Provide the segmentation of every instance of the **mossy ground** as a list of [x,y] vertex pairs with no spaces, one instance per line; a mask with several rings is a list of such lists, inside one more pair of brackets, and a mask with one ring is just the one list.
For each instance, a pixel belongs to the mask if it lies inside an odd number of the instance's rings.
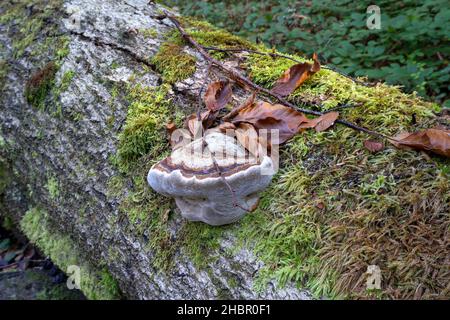
[[20,223],[20,226],[25,235],[47,255],[51,257],[53,262],[62,270],[66,270],[69,266],[74,265],[80,267],[80,287],[84,294],[90,299],[116,299],[120,297],[120,293],[116,282],[106,269],[97,270],[79,255],[77,246],[69,237],[58,232],[51,226],[46,212],[38,208],[31,208],[23,217]]
[[[149,237],[150,245],[165,262],[178,244],[190,254],[199,267],[205,267],[224,232],[232,232],[239,240],[240,245],[250,247],[266,265],[257,275],[256,288],[263,288],[268,279],[277,279],[280,287],[290,280],[309,289],[317,296],[349,298],[446,298],[450,296],[448,284],[450,209],[449,160],[411,151],[398,150],[390,146],[376,154],[369,153],[361,144],[369,136],[338,125],[325,132],[319,133],[309,131],[297,136],[281,148],[280,171],[262,197],[258,209],[234,225],[219,228],[197,223],[185,223],[176,243],[172,241],[166,225],[174,209],[174,204],[146,187],[145,174],[151,165],[168,154],[169,146],[164,136],[164,124],[175,109],[167,105],[164,99],[158,101],[158,92],[145,91],[133,96],[126,127],[121,137],[118,162],[133,178],[133,191],[123,203],[123,208],[134,226]],[[403,93],[397,88],[380,84],[373,87],[362,86],[330,70],[321,70],[302,85],[291,97],[292,101],[307,100],[321,104],[317,108],[323,111],[350,103],[356,106],[340,110],[342,118],[385,134],[394,134],[404,130],[411,131],[435,125],[437,120],[433,114],[440,107]],[[269,88],[293,62],[285,59],[249,54],[246,63],[247,72],[256,83]],[[247,42],[213,28],[207,23],[182,20],[188,31],[203,45],[246,47]],[[377,265],[381,268],[382,288],[376,292],[366,290],[366,270],[369,265]],[[166,41],[181,45],[181,39],[175,33]],[[267,48],[250,44],[254,48],[269,52]],[[140,167],[140,171],[129,171],[132,166]],[[226,54],[220,53],[217,58],[227,58]]]

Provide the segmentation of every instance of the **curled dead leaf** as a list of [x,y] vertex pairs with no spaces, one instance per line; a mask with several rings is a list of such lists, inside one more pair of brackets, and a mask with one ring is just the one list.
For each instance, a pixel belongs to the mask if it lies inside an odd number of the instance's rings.
[[233,123],[229,122],[225,122],[221,124],[218,127],[219,130],[223,132],[226,132],[228,130],[235,130],[236,128],[236,127]]
[[383,150],[384,146],[383,143],[371,140],[365,140],[363,143],[364,147],[368,150],[373,153],[379,152],[379,151]]
[[239,143],[253,155],[257,158],[260,153],[260,147],[258,134],[253,125],[248,123],[242,122],[237,127],[235,131],[236,137]]
[[248,106],[239,111],[239,113],[233,118],[232,122],[236,124],[244,122],[251,123],[257,130],[264,129],[270,130],[273,129],[278,130],[279,136],[279,142],[280,144],[288,140],[298,132],[301,124],[308,121],[304,114],[282,105],[278,104],[273,105],[267,102],[259,101]]
[[284,97],[290,94],[312,75],[320,70],[320,63],[315,52],[313,56],[314,63],[312,64],[306,62],[297,64],[294,65],[284,72],[282,76],[277,81],[272,89],[273,93],[280,95]]
[[203,128],[202,127],[202,123],[206,116],[205,112],[203,112],[200,116],[200,122],[197,115],[198,114],[192,114],[187,118],[185,122],[185,127],[189,128],[189,131],[193,137],[199,135],[201,136]]
[[209,84],[204,96],[204,101],[206,106],[208,110],[213,111],[217,111],[225,107],[226,104],[228,103],[232,96],[232,91],[230,83],[227,81],[217,81]]
[[334,112],[329,112],[322,115],[318,117],[313,119],[309,119],[300,125],[300,129],[314,128],[317,132],[320,132],[325,130],[334,125],[335,122],[339,116],[338,112],[332,111]]
[[166,129],[169,135],[170,136],[173,132],[174,131],[177,129],[176,124],[172,122],[170,122],[166,124]]
[[397,147],[401,148],[406,147],[412,148],[418,150],[426,150],[446,157],[450,157],[450,130],[428,129],[412,133],[403,132],[389,140],[393,144]]
[[232,109],[229,114],[225,115],[223,118],[223,120],[228,121],[237,115],[240,111],[241,110],[250,106],[254,103],[256,96],[256,92],[254,92],[239,106]]

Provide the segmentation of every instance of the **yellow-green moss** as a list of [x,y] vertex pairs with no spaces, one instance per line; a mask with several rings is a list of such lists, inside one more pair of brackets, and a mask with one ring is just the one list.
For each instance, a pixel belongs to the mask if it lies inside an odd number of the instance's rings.
[[195,72],[196,66],[195,67],[196,62],[195,57],[189,54],[185,53],[180,45],[171,42],[167,42],[162,44],[157,54],[152,58],[152,62],[155,66],[158,72],[160,72],[164,81],[171,84],[189,77]]
[[10,179],[8,172],[8,170],[9,170],[5,159],[3,159],[0,155],[0,195],[5,191],[9,183]]
[[[11,33],[13,56],[16,60],[25,56],[41,60],[42,56],[51,57],[52,61],[46,60],[45,64],[38,66],[37,71],[34,71],[27,84],[24,93],[27,101],[33,106],[43,110],[47,107],[45,100],[49,93],[53,91],[55,83],[55,76],[60,66],[62,60],[69,52],[68,46],[69,40],[67,36],[55,36],[58,32],[58,24],[53,22],[54,18],[61,14],[62,1],[58,0],[38,1],[38,2],[27,0],[20,0],[12,2],[5,3],[4,9],[0,18],[0,23],[4,24],[8,33]],[[2,67],[2,73],[6,73],[7,69]],[[0,74],[0,78],[4,77]],[[62,80],[69,80],[65,78]]]
[[60,85],[60,92],[67,90],[75,75],[75,72],[72,70],[68,70],[63,74]]
[[127,117],[123,132],[119,135],[119,145],[118,156],[121,170],[126,173],[137,160],[144,156],[159,157],[167,153],[169,149],[164,132],[166,124],[172,120],[180,121],[182,114],[177,113],[167,93],[170,87],[166,84],[156,88],[144,87],[138,85],[130,87],[128,97],[130,101]]
[[78,247],[68,236],[56,231],[51,225],[47,213],[37,208],[31,208],[23,217],[20,223],[20,226],[25,235],[29,238],[31,242],[37,245],[45,254],[49,256],[56,265],[64,271],[71,265],[75,265],[80,267],[80,273],[81,279],[80,284],[82,292],[90,299],[115,299],[120,298],[120,293],[116,282],[104,267],[94,267],[79,255]]
[[[146,185],[145,174],[153,163],[167,155],[169,147],[162,133],[164,121],[155,121],[153,117],[167,118],[171,112],[157,94],[138,90],[131,100],[132,104],[119,149],[119,165],[123,168],[140,167],[139,174],[133,176],[133,190],[123,203],[123,209],[141,234],[148,232],[150,246],[157,255],[157,265],[166,265],[175,247],[182,247],[200,269],[216,257],[212,255],[225,231],[234,234],[239,241],[238,247],[245,246],[253,250],[266,266],[257,273],[255,289],[262,289],[269,279],[276,279],[281,287],[290,280],[309,289],[317,296],[342,297],[411,298],[415,295],[423,298],[448,297],[448,291],[444,287],[449,281],[444,269],[447,264],[450,202],[448,160],[411,151],[398,150],[390,146],[375,155],[370,153],[361,145],[368,136],[345,127],[337,125],[325,132],[308,131],[295,137],[281,148],[280,171],[270,186],[263,194],[258,209],[233,226],[213,227],[204,224],[186,222],[178,233],[176,242],[171,239],[167,230],[167,220],[171,217],[174,205],[165,198],[156,194]],[[341,111],[342,118],[386,134],[432,126],[437,122],[432,112],[438,109],[436,105],[402,93],[399,89],[381,84],[374,87],[361,86],[332,71],[323,69],[308,80],[289,98],[294,102],[311,101],[322,111],[344,104],[355,104],[353,108],[346,108]],[[269,88],[293,62],[286,59],[249,54],[246,64],[249,75],[256,83]],[[235,41],[234,37],[216,29],[205,23],[182,19],[186,28],[196,40],[205,45],[237,47],[247,46],[268,52],[272,50],[244,42]],[[382,292],[367,291],[365,287],[365,273],[369,264],[377,264],[382,270]],[[178,34],[171,33],[167,42],[180,46],[184,44]],[[136,108],[143,100],[149,100],[149,104],[165,107]],[[436,278],[432,283],[428,272],[434,272]],[[301,61],[306,61],[303,57],[292,56]],[[150,117],[146,110],[156,111]],[[439,244],[437,239],[448,239]]]
[[146,29],[140,29],[139,31],[144,37],[145,38],[149,38],[153,39],[157,37],[158,36],[158,32],[157,29],[153,28],[150,28]]
[[59,188],[59,184],[58,180],[54,177],[49,177],[46,185],[48,191],[51,199],[56,200],[58,197],[60,192]]

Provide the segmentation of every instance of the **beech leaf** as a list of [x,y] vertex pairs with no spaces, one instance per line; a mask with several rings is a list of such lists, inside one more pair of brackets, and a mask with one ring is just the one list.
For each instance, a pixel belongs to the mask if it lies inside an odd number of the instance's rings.
[[229,122],[225,122],[221,124],[218,127],[219,130],[223,132],[226,132],[228,130],[235,130],[236,128],[236,127],[233,123]]
[[208,85],[208,87],[204,96],[204,101],[206,106],[208,110],[213,111],[217,111],[225,107],[226,104],[228,103],[232,96],[232,91],[230,83],[227,81],[217,81]]
[[323,131],[334,125],[334,123],[338,117],[339,113],[334,111],[333,112],[329,112],[318,117],[313,119],[308,119],[308,121],[303,123],[300,125],[300,129],[315,128],[316,131],[319,132]]
[[200,124],[204,121],[206,116],[206,112],[203,112],[200,117],[200,120],[202,121],[198,121],[198,119],[197,114],[191,114],[187,119],[185,123],[185,128],[186,126],[189,130],[192,136],[195,137],[199,130],[202,130],[202,126]]
[[284,97],[287,96],[297,89],[298,87],[312,75],[320,70],[320,62],[318,61],[317,54],[314,53],[313,57],[314,63],[312,64],[306,62],[297,64],[294,65],[284,72],[280,79],[277,81],[272,89],[273,93],[280,95]]
[[172,122],[170,122],[166,124],[166,130],[169,135],[170,136],[173,132],[174,131],[177,129],[176,124]]
[[309,120],[305,115],[295,110],[279,104],[273,105],[267,102],[259,101],[248,106],[240,110],[238,114],[233,118],[232,122],[236,124],[237,123],[246,122],[252,124],[257,130],[264,129],[275,129],[279,130],[279,142],[280,144],[288,140],[298,132],[301,124]]
[[235,131],[236,137],[240,144],[246,149],[253,155],[257,157],[260,153],[259,152],[259,146],[260,148],[258,134],[253,125],[243,122],[238,125]]
[[316,126],[314,127],[317,132],[320,132],[326,130],[330,127],[334,125],[335,122],[339,115],[339,113],[334,111],[333,112],[329,112],[317,118],[316,118],[318,122]]
[[375,153],[380,151],[383,150],[384,146],[383,143],[371,140],[365,140],[363,143],[364,147],[370,151],[370,152]]
[[401,133],[389,141],[397,147],[409,147],[418,150],[427,150],[446,157],[450,157],[450,130],[426,129],[427,130],[420,131],[413,133]]

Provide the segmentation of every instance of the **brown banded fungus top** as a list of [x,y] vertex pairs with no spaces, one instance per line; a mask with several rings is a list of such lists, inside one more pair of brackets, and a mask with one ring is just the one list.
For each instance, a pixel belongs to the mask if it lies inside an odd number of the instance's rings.
[[[183,217],[193,221],[201,221],[213,225],[221,225],[231,223],[239,219],[248,211],[255,209],[259,198],[257,193],[267,187],[271,180],[273,173],[273,164],[270,157],[264,156],[259,159],[250,154],[232,137],[213,130],[203,137],[173,151],[171,155],[154,165],[148,173],[148,183],[155,191],[164,195],[174,197]],[[226,185],[223,179],[227,181]]]

